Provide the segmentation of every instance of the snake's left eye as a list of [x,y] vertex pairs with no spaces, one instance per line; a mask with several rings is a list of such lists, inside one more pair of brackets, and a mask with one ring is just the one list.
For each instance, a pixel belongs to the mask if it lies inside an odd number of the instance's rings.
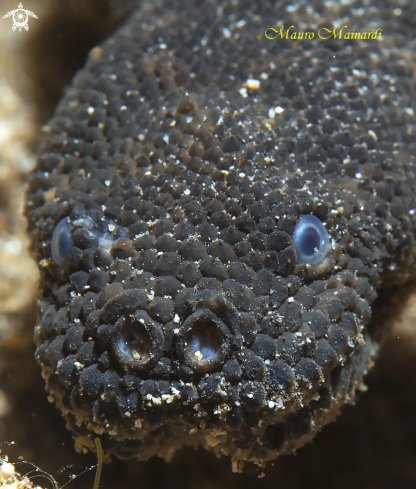
[[296,225],[292,238],[292,245],[296,252],[298,259],[298,263],[303,264],[315,264],[324,259],[329,249],[329,235],[323,223],[316,216],[307,214],[308,215],[302,215]]
[[55,228],[52,236],[51,245],[51,252],[52,258],[55,263],[60,266],[65,266],[68,264],[70,251],[73,245],[72,233],[73,227],[69,223],[67,218],[62,218],[59,222]]

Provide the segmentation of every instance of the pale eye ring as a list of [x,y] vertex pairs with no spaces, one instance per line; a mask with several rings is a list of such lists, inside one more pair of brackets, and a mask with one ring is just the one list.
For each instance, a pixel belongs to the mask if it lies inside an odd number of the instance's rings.
[[319,218],[313,215],[306,214],[301,216],[295,227],[292,237],[292,245],[297,254],[298,262],[300,264],[316,264],[323,260],[327,254],[329,249],[329,236],[327,230]]

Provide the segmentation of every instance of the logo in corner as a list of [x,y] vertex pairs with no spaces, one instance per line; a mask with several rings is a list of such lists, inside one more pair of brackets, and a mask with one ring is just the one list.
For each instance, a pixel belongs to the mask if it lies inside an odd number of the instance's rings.
[[30,16],[37,19],[39,18],[32,12],[28,10],[23,9],[22,3],[19,3],[18,8],[9,12],[3,16],[3,19],[7,18],[12,16],[13,20],[13,24],[12,29],[14,31],[18,28],[20,32],[23,27],[27,31],[29,30],[28,21],[28,17]]

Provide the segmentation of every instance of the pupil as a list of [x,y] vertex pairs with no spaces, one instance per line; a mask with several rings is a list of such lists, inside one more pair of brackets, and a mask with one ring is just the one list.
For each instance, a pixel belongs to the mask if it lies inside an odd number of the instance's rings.
[[72,245],[72,239],[69,233],[70,233],[70,229],[67,228],[63,229],[60,235],[59,240],[59,252],[61,256],[66,257],[69,255]]
[[314,228],[310,227],[306,229],[304,234],[302,238],[302,251],[305,255],[310,256],[314,255],[314,250],[315,248],[319,250],[320,246],[320,238],[317,232]]

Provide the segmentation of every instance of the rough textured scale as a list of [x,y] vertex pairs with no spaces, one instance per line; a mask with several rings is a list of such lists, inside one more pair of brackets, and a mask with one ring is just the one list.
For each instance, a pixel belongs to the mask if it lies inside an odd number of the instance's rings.
[[[263,461],[297,449],[338,413],[341,405],[352,400],[376,351],[381,325],[371,323],[373,304],[382,289],[403,284],[414,275],[416,254],[415,104],[414,7],[403,2],[351,3],[219,1],[186,1],[143,3],[120,30],[91,53],[85,68],[77,74],[48,125],[41,143],[36,169],[30,179],[26,210],[33,253],[41,268],[40,320],[35,329],[36,355],[49,391],[75,434],[77,448],[94,449],[93,437],[100,435],[106,454],[146,459],[155,454],[168,458],[183,444],[199,444],[237,460]],[[315,214],[324,224],[331,238],[327,257],[315,265],[299,264],[291,239],[297,221],[304,214]],[[295,25],[296,30],[330,27],[341,21],[359,32],[383,28],[382,40],[267,40],[264,35],[266,27]],[[71,249],[68,264],[59,267],[51,258],[51,237],[59,222]]]

